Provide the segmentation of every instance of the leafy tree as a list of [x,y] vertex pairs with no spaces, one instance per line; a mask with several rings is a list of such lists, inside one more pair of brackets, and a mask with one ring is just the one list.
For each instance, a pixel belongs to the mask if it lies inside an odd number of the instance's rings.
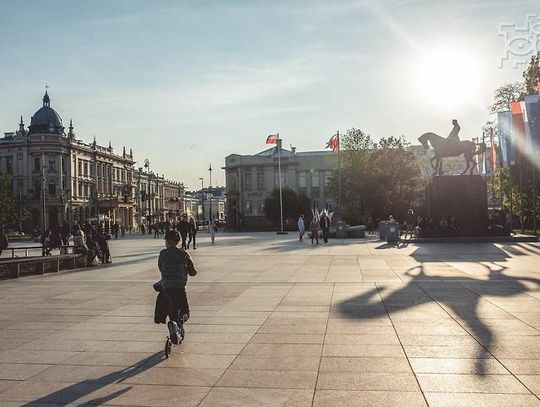
[[525,87],[524,83],[520,82],[513,82],[502,86],[496,89],[494,93],[494,102],[489,108],[490,113],[496,113],[511,110],[511,102],[520,100],[525,92]]
[[[282,188],[283,216],[284,221],[289,218],[296,219],[301,214],[307,215],[308,217],[311,211],[309,198],[302,196],[298,196],[291,188]],[[270,196],[265,199],[264,206],[265,217],[275,225],[279,225],[281,217],[280,212],[280,207],[279,188],[275,188],[272,192]]]
[[0,173],[0,226],[3,227],[13,224],[18,221],[18,215],[13,197],[12,186],[12,180],[10,175]]
[[540,82],[540,52],[536,53],[538,54],[532,56],[527,69],[523,72],[523,76],[525,84],[525,90],[527,95],[538,94],[538,82]]
[[396,136],[389,136],[391,137],[383,138],[381,139],[378,144],[379,148],[385,149],[398,148],[402,148],[402,149],[410,145],[410,143],[405,140],[404,136],[394,137]]
[[368,158],[369,177],[365,186],[365,192],[368,197],[366,204],[371,217],[385,219],[391,214],[398,219],[403,219],[408,209],[417,204],[421,197],[421,173],[419,164],[415,155],[401,147],[396,147],[394,143],[387,142],[383,144],[390,147],[376,149]]
[[[390,213],[397,217],[404,216],[409,207],[420,199],[421,174],[419,165],[414,154],[404,149],[408,144],[403,137],[390,137],[381,139],[376,150],[370,135],[358,129],[347,130],[341,142],[348,148],[342,154],[347,154],[341,168],[343,218],[347,223],[358,224],[365,221],[366,217],[370,215],[375,218],[386,218]],[[333,195],[337,197],[338,183],[338,174],[336,170],[330,180],[329,189]]]

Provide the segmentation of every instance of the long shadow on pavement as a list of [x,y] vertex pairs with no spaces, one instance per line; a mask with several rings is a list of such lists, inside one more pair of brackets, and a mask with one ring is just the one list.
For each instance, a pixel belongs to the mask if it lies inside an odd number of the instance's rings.
[[[505,252],[493,246],[497,250],[492,250],[484,257],[480,255],[466,255],[460,260],[458,255],[449,255],[445,261],[444,255],[418,255],[417,260],[422,264],[409,269],[406,274],[412,277],[404,287],[391,292],[385,296],[385,287],[378,284],[372,290],[339,303],[338,310],[344,317],[361,320],[391,316],[396,313],[429,303],[438,304],[454,318],[458,318],[457,322],[474,337],[481,347],[475,367],[476,374],[482,375],[486,374],[485,358],[492,357],[491,351],[495,344],[494,334],[484,322],[478,311],[479,302],[484,296],[495,297],[511,297],[529,291],[524,282],[534,283],[540,287],[540,279],[525,277],[512,277],[503,273],[507,267],[494,263],[504,261],[508,256]],[[473,262],[485,268],[488,273],[487,278],[482,280],[466,276],[439,276],[431,274],[427,271],[424,262]],[[414,253],[411,257],[415,258]]]
[[[23,405],[23,407],[30,407],[38,405],[59,404],[64,405],[78,402],[76,401],[111,384],[120,383],[145,371],[159,364],[163,359],[163,352],[158,352],[128,367],[115,371],[98,378],[88,379],[71,385]],[[108,402],[130,390],[131,386],[105,396],[86,401],[79,405],[99,405]]]

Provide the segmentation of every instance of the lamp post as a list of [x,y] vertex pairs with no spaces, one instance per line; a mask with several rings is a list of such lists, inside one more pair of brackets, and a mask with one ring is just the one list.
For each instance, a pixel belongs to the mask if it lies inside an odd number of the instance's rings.
[[45,220],[46,212],[46,200],[45,202],[46,197],[45,193],[46,183],[47,179],[45,173],[46,169],[45,162],[45,156],[42,150],[41,154],[42,172],[41,170],[42,183],[41,187],[42,213],[42,236],[41,234],[42,240],[42,256],[45,256],[45,244],[46,222],[46,218]]
[[199,179],[201,182],[201,190],[200,194],[201,200],[201,213],[202,221],[204,221],[204,179],[203,177],[199,177]]
[[148,226],[150,227],[151,222],[152,218],[151,199],[151,180],[150,165],[150,161],[147,159],[145,159],[144,164],[144,166],[146,169],[148,177],[148,195],[147,193],[148,199]]
[[208,170],[209,172],[209,221],[212,222],[212,177],[212,167],[210,162]]

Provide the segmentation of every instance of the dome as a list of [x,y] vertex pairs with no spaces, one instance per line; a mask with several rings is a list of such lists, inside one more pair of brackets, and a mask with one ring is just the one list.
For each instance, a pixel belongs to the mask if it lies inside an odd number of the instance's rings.
[[43,134],[41,133],[56,134],[63,134],[64,128],[62,124],[62,120],[58,113],[54,109],[50,107],[50,99],[46,91],[43,100],[43,106],[32,116],[29,128],[30,134],[35,133]]

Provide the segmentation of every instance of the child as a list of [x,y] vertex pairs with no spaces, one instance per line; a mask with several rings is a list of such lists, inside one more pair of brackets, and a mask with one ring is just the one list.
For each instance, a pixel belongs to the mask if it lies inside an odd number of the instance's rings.
[[169,330],[170,339],[174,344],[178,344],[180,328],[189,318],[189,308],[185,288],[189,274],[191,276],[195,276],[197,272],[189,254],[183,249],[177,247],[180,240],[180,235],[176,230],[171,230],[165,234],[165,242],[166,248],[159,253],[158,265],[161,275],[160,285],[168,302],[168,311],[169,321],[167,325]]

